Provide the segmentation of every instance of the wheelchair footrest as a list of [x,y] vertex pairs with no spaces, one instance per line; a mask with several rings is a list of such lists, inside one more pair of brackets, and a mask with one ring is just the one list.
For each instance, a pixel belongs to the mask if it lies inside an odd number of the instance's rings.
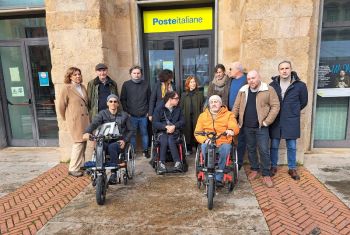
[[[114,163],[106,162],[108,163],[104,163],[104,168],[107,169],[115,169],[125,167],[125,163],[118,164]],[[85,162],[85,163],[83,167],[80,168],[84,169],[95,168],[96,170],[96,162],[94,161],[89,161]]]

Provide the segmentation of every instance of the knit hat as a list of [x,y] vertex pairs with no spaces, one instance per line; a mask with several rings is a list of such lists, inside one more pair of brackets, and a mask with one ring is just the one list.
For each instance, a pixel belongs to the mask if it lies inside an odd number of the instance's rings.
[[209,99],[209,103],[214,100],[215,100],[221,103],[222,105],[222,100],[220,96],[216,95],[212,95]]
[[114,94],[110,94],[107,98],[107,103],[110,99],[114,98],[115,99],[119,102],[119,97],[118,96]]

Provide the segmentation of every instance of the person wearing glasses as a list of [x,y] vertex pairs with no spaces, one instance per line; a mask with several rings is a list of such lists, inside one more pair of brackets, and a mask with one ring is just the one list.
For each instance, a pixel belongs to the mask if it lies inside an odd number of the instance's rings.
[[159,173],[166,173],[166,167],[165,165],[167,149],[169,147],[173,160],[175,163],[174,168],[181,170],[182,166],[180,160],[179,153],[177,148],[176,141],[179,137],[180,131],[184,127],[185,123],[183,114],[181,109],[178,104],[179,104],[179,97],[178,93],[174,91],[171,91],[166,93],[162,101],[156,108],[153,114],[152,124],[156,135],[159,140],[160,144],[160,158]]
[[[134,130],[131,124],[129,115],[125,112],[120,109],[120,105],[118,96],[112,94],[107,97],[107,102],[106,104],[108,108],[99,112],[94,118],[91,124],[86,128],[85,133],[83,137],[86,140],[88,140],[93,131],[97,129],[101,125],[105,123],[112,122],[116,122],[118,126],[119,132],[122,136],[118,141],[114,141],[107,143],[105,147],[110,156],[111,163],[119,164],[117,163],[119,153],[124,150],[126,143],[130,141],[131,136],[134,134]],[[117,179],[116,170],[112,170],[111,173],[112,173],[109,179],[109,184],[117,184]]]
[[88,107],[91,121],[97,113],[107,108],[106,101],[107,95],[114,94],[118,96],[118,92],[117,83],[111,79],[108,75],[108,68],[104,63],[100,63],[95,66],[96,76],[93,80],[89,81],[87,88],[88,98]]
[[227,75],[225,74],[226,70],[224,65],[222,64],[217,64],[214,69],[214,77],[212,81],[210,83],[208,89],[207,97],[212,97],[210,96],[216,95],[220,96],[222,100],[222,105],[227,106],[228,106],[229,86],[230,81]]
[[90,122],[87,105],[88,101],[87,92],[85,87],[82,83],[83,79],[82,78],[81,69],[74,67],[70,67],[66,72],[64,80],[65,86],[63,87],[58,100],[58,110],[63,120],[66,121],[69,131],[74,143],[73,143],[70,161],[68,174],[78,178],[84,174],[80,171],[80,167],[84,162],[85,158],[86,142],[83,138],[83,134],[86,127]]

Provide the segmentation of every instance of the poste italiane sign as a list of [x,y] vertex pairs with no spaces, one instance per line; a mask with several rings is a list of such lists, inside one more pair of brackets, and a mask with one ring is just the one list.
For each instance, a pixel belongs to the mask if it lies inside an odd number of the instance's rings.
[[213,26],[213,22],[212,7],[206,7],[204,8],[175,9],[169,10],[145,11],[143,12],[144,28],[144,33],[174,32],[181,31],[207,30],[212,30]]

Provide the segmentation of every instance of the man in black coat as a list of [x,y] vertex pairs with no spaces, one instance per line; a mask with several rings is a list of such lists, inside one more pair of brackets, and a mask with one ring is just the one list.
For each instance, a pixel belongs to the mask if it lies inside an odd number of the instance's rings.
[[296,139],[300,137],[300,112],[308,104],[308,92],[305,83],[301,81],[296,72],[292,71],[291,61],[282,61],[278,66],[279,76],[272,77],[273,81],[269,84],[275,89],[280,101],[280,111],[274,122],[270,127],[271,149],[270,147],[271,163],[271,174],[273,175],[277,174],[278,152],[281,138],[286,140],[288,165],[288,174],[295,180],[301,179],[296,170]]
[[148,143],[149,143],[147,127],[148,123],[148,116],[149,100],[151,92],[148,82],[142,78],[142,68],[139,66],[134,66],[130,68],[129,73],[131,78],[123,83],[120,99],[124,110],[126,112],[130,115],[130,120],[132,125],[135,130],[134,134],[131,138],[131,143],[136,149],[136,134],[138,128],[140,130],[144,157],[149,158],[148,147]]

